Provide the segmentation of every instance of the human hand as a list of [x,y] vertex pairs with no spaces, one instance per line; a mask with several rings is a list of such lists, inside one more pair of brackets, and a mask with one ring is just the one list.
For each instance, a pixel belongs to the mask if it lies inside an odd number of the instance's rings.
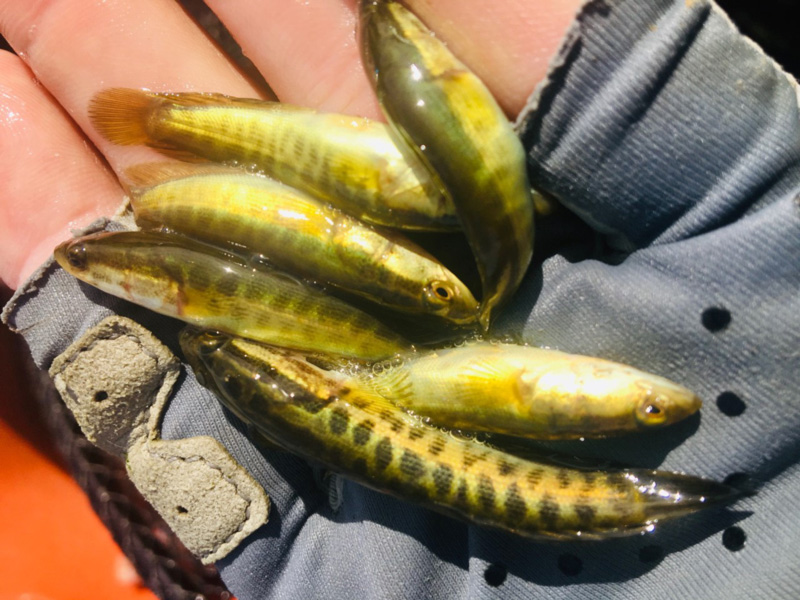
[[[522,132],[542,167],[534,166],[534,181],[583,216],[606,237],[613,250],[599,255],[605,262],[557,256],[532,271],[517,301],[499,325],[536,343],[617,359],[677,379],[710,400],[725,392],[750,399],[773,393],[774,402],[784,401],[791,382],[785,362],[762,355],[758,364],[774,369],[749,382],[732,376],[731,361],[738,341],[751,351],[758,338],[753,329],[776,321],[748,320],[742,330],[729,329],[721,343],[699,324],[705,309],[724,299],[725,310],[744,309],[759,265],[736,273],[726,252],[736,244],[759,234],[728,230],[732,241],[690,237],[704,230],[689,225],[682,234],[673,227],[694,204],[709,213],[708,229],[736,218],[728,210],[716,210],[690,171],[697,157],[680,143],[661,143],[664,154],[646,162],[633,147],[626,172],[600,170],[597,160],[630,146],[615,146],[607,133],[584,124],[585,144],[559,145],[559,135],[571,133],[568,117],[581,112],[582,106],[558,106],[558,96],[543,111],[551,126],[534,122]],[[397,579],[384,566],[370,583],[376,596],[406,582],[409,596],[449,584],[464,592],[467,586],[484,586],[482,564],[503,564],[513,575],[514,586],[559,582],[555,557],[583,556],[591,582],[633,576],[647,569],[644,565],[610,568],[607,554],[635,552],[643,543],[614,542],[603,550],[545,547],[469,528],[347,483],[338,513],[321,503],[307,467],[293,458],[268,453],[270,463],[239,447],[274,499],[277,513],[259,538],[222,563],[224,576],[242,599],[292,584],[292,590],[345,591],[372,574],[372,557],[395,545],[397,559],[407,570]],[[153,2],[138,5],[135,17],[119,3],[97,5],[89,15],[70,2],[46,9],[6,7],[2,32],[24,54],[40,80],[92,140],[115,172],[147,158],[147,150],[111,147],[93,133],[86,117],[87,100],[99,89],[120,86],[176,91],[195,89],[248,97],[260,93],[236,73],[173,5]],[[67,223],[82,224],[96,214],[110,213],[123,197],[111,173],[98,161],[50,98],[34,85],[13,57],[5,58],[29,109],[42,111],[12,123],[27,127],[36,151],[28,167],[2,160],[13,187],[0,194],[12,206],[34,206],[28,226],[10,220],[2,278],[14,287],[66,236]],[[221,16],[283,101],[375,117],[378,111],[362,73],[352,35],[352,6],[329,3],[308,6],[283,2],[244,8],[218,3]],[[453,31],[452,48],[482,76],[510,114],[516,114],[545,67],[574,7],[558,2],[559,14],[522,2],[532,22],[502,10],[508,3],[495,3],[497,29],[483,30],[485,5],[438,2],[435,8],[453,19],[431,20],[427,4],[413,7],[445,38]],[[712,411],[693,438],[669,456],[668,466],[720,478],[737,469],[768,478],[780,462],[765,462],[756,445],[771,429],[764,427],[731,455],[706,456],[718,439],[734,439],[725,416]],[[601,454],[654,466],[675,443],[698,426],[697,420],[683,428],[646,440],[657,444],[648,456],[641,452],[642,438],[599,445]],[[635,121],[636,113],[607,95],[591,107],[613,109],[586,120],[625,126]],[[770,236],[770,245],[756,254],[769,264],[770,281],[785,291],[796,270],[780,271],[778,240]],[[666,550],[682,548],[710,534],[717,526],[706,524],[688,538],[686,527],[661,539]],[[322,571],[338,577],[338,587],[318,588],[307,570],[321,564]],[[554,19],[549,47],[531,31],[541,14]],[[186,406],[170,418],[174,431],[195,430]],[[677,171],[656,191],[647,188],[655,173],[669,165]],[[791,308],[783,294],[755,312],[760,315]],[[712,250],[716,260],[697,278],[694,257]],[[292,19],[300,19],[313,41],[311,48],[293,35]],[[748,206],[760,197],[750,189],[730,194]],[[672,140],[690,138],[697,130],[682,122]],[[569,183],[564,172],[572,161],[583,188]],[[349,551],[349,571],[325,558],[342,554]],[[775,454],[784,453],[792,438],[775,437]],[[525,557],[536,551],[543,567],[531,567]],[[315,71],[322,65],[334,65],[321,80]],[[81,19],[81,37],[75,38],[75,18]],[[690,183],[676,191],[672,188],[681,177]],[[600,194],[590,185],[594,179],[603,183]],[[647,73],[659,65],[638,64]],[[476,560],[468,579],[462,571]],[[280,49],[257,46],[274,42]],[[123,31],[108,24],[124,22]],[[317,55],[310,59],[298,46]],[[720,272],[731,276],[712,281]]]
[[[5,52],[2,56],[5,119],[0,151],[4,157],[0,193],[4,218],[0,222],[0,279],[13,289],[17,287],[75,227],[115,211],[124,195],[113,176],[131,164],[154,157],[152,152],[138,148],[115,147],[100,137],[90,125],[87,112],[90,97],[109,87],[144,87],[158,91],[213,91],[241,97],[264,97],[266,91],[247,81],[174,2],[152,0],[134,5],[127,2],[46,4],[4,2],[0,24],[3,34],[24,60]],[[380,118],[380,112],[362,68],[355,39],[355,1],[319,0],[312,2],[210,3],[282,101],[325,110]],[[434,7],[422,2],[420,10],[455,48],[463,48],[465,58],[486,80],[511,116],[517,114],[537,82],[541,79],[578,2],[574,0],[534,2],[507,0],[486,11],[479,2],[438,2]],[[503,44],[492,44],[499,32],[503,31]],[[491,46],[491,53],[478,49]]]

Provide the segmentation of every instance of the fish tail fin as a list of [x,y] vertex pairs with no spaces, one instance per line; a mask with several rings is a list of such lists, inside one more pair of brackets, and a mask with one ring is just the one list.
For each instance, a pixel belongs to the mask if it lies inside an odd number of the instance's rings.
[[149,122],[154,110],[162,103],[163,98],[158,95],[141,90],[121,88],[111,88],[100,92],[91,99],[89,106],[89,116],[92,123],[99,133],[114,144],[121,145],[134,145],[147,144],[151,141],[148,129]]

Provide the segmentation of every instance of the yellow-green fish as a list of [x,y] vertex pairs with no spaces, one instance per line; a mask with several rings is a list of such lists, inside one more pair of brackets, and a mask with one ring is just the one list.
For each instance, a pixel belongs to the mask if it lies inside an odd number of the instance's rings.
[[377,229],[299,191],[270,179],[231,168],[181,163],[155,163],[137,166],[126,173],[132,179],[131,202],[139,225],[146,228],[163,227],[217,245],[229,244],[237,251],[265,255],[276,267],[307,279],[332,285],[390,308],[406,312],[437,315],[459,325],[475,323],[478,304],[467,287],[450,271],[431,255],[396,232]]
[[521,281],[532,257],[534,208],[527,175],[525,152],[505,115],[484,84],[439,41],[422,22],[399,3],[389,0],[360,0],[360,28],[362,55],[368,75],[373,82],[381,105],[389,120],[436,175],[450,195],[477,262],[482,281],[481,321],[487,328],[492,314],[512,296]]
[[729,501],[741,494],[737,490],[717,482],[681,474],[640,469],[617,471],[586,471],[533,462],[428,425],[370,391],[340,382],[292,353],[220,334],[188,329],[181,333],[181,346],[200,383],[212,390],[227,407],[274,444],[373,488],[472,522],[531,536],[571,539],[593,539],[652,531],[656,522],[696,511],[716,503]]
[[625,365],[602,359],[519,345],[478,342],[459,347],[433,351],[403,359],[394,359],[366,370],[359,377],[362,384],[406,408],[431,419],[433,423],[455,429],[492,432],[542,439],[564,439],[586,437],[602,437],[667,425],[685,418],[700,409],[701,400],[691,391],[664,378]]
[[457,228],[458,222],[452,205],[413,154],[402,155],[385,124],[354,116],[319,113],[310,109],[280,103],[227,97],[219,94],[183,93],[171,94],[119,88],[100,91],[90,102],[89,115],[96,129],[112,143],[125,145],[144,144],[179,158],[201,158],[257,170],[333,205],[362,220],[393,227],[424,230],[451,230]]
[[118,232],[89,235],[63,243],[54,250],[55,258],[64,269],[76,277],[108,293],[131,301],[152,310],[199,326],[217,329],[269,343],[307,351],[327,353],[366,360],[392,356],[411,347],[405,340],[369,315],[279,272],[250,267],[232,255],[181,236],[162,233]]

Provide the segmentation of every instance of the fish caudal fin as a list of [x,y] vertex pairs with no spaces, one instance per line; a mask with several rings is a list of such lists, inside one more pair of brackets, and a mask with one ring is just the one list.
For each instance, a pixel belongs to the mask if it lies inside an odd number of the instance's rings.
[[148,123],[154,109],[162,102],[162,98],[155,94],[140,90],[121,88],[112,88],[100,92],[91,99],[89,106],[89,116],[94,126],[101,135],[113,143],[120,145],[134,145],[147,144],[151,141],[148,132]]

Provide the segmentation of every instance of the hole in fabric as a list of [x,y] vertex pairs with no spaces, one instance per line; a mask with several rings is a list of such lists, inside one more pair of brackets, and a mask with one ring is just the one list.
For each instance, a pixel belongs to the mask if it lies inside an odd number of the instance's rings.
[[492,587],[497,587],[501,585],[505,582],[507,575],[507,571],[506,567],[500,564],[491,564],[486,569],[484,573],[484,577],[487,584]]
[[561,571],[563,573],[568,576],[576,576],[581,572],[583,567],[581,559],[574,555],[570,554],[564,554],[558,557],[558,567]]
[[746,404],[737,394],[727,391],[720,394],[717,398],[716,402],[719,409],[722,413],[728,416],[733,417],[741,415],[746,410]]
[[647,545],[649,546],[642,547],[639,552],[639,560],[644,563],[653,563],[660,562],[664,556],[664,551],[662,547],[658,545]]
[[107,392],[103,390],[99,391],[97,391],[94,395],[93,400],[96,402],[101,402],[108,399],[108,397],[109,397]]
[[703,311],[701,318],[701,321],[704,327],[709,331],[713,333],[720,332],[727,328],[731,321],[731,314],[727,309],[720,307],[710,307]]
[[177,513],[181,514],[185,514],[188,513],[188,509],[185,508],[185,507],[178,505],[176,508]]
[[732,526],[725,530],[722,538],[723,544],[729,551],[737,551],[742,549],[745,545],[747,536],[741,528],[737,526]]

